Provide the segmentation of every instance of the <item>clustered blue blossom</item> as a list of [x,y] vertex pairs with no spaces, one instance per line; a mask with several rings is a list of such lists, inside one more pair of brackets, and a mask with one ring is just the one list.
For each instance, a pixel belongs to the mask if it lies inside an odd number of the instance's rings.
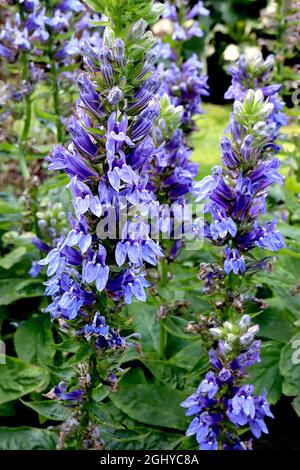
[[98,313],[100,312],[96,312],[92,322],[84,326],[84,335],[88,338],[95,335],[96,339],[96,346],[100,348],[119,349],[125,349],[127,345],[126,340],[121,336],[120,336],[118,331],[114,330],[106,324],[105,318]]
[[[230,134],[222,139],[221,144],[223,167],[214,167],[211,175],[194,184],[194,192],[196,196],[196,201],[206,201],[204,210],[207,216],[205,228],[205,236],[215,245],[224,247],[224,269],[225,273],[243,274],[247,268],[247,253],[255,247],[276,251],[285,246],[281,233],[276,229],[276,221],[272,220],[260,222],[257,218],[266,213],[266,199],[269,187],[275,183],[283,185],[283,176],[279,173],[280,161],[275,156],[279,148],[275,141],[278,134],[276,122],[270,122],[269,118],[274,109],[274,104],[268,100],[264,100],[262,92],[259,88],[256,92],[250,89],[244,98],[243,102],[236,100],[229,128]],[[248,267],[252,266],[249,261]]]
[[275,55],[270,55],[264,60],[261,53],[259,53],[253,58],[241,55],[235,66],[230,66],[228,70],[232,77],[231,85],[225,94],[225,98],[242,101],[246,95],[249,89],[261,90],[263,94],[264,98],[268,98],[269,103],[273,103],[273,107],[272,111],[267,118],[267,123],[275,123],[275,133],[280,127],[288,124],[287,117],[283,111],[284,103],[279,94],[282,87],[282,84],[275,84],[271,83],[272,79],[272,75],[275,59]]
[[149,166],[150,178],[148,188],[155,192],[163,203],[171,203],[183,201],[185,196],[189,195],[195,179],[198,173],[198,165],[190,160],[192,150],[185,142],[184,131],[180,128],[175,129],[175,130],[169,139],[165,140],[163,129],[162,120],[159,126],[155,127],[154,136],[157,145],[164,143],[163,148],[155,154]]
[[171,103],[175,106],[183,106],[182,122],[186,133],[195,129],[195,125],[193,119],[196,115],[202,114],[202,96],[209,96],[208,85],[208,77],[202,74],[203,65],[194,53],[190,58],[180,64],[173,61],[165,68],[163,64],[158,67],[162,77],[162,83],[159,92],[162,96],[165,92],[170,98]]
[[175,2],[165,2],[165,8],[163,12],[162,17],[171,21],[173,26],[172,35],[172,39],[175,41],[184,41],[196,37],[203,37],[204,33],[199,24],[199,17],[209,15],[209,11],[204,5],[203,1],[198,1],[194,6],[190,7],[190,2],[187,0],[175,0]]
[[[204,266],[200,273],[200,278],[205,280],[205,292],[214,292],[214,283],[226,286],[226,276],[231,273],[236,275],[254,271],[267,265],[266,258],[256,260],[247,253],[256,247],[276,251],[285,246],[283,237],[276,227],[276,221],[266,219],[261,222],[259,218],[267,213],[266,200],[270,185],[283,183],[283,177],[279,172],[280,162],[276,155],[280,149],[276,142],[280,128],[285,122],[285,117],[282,112],[282,104],[277,93],[280,87],[276,85],[266,85],[274,60],[270,57],[264,62],[261,57],[251,62],[242,57],[236,67],[231,68],[232,84],[225,97],[235,99],[227,133],[221,142],[221,149],[223,166],[214,167],[210,175],[195,183],[193,189],[197,202],[203,201],[205,218],[204,236],[217,247],[223,247],[223,260],[210,266]],[[246,450],[252,448],[252,440],[242,440],[240,435],[249,430],[256,439],[268,431],[264,418],[272,416],[265,392],[256,396],[253,385],[245,383],[249,367],[260,361],[260,353],[261,341],[253,339],[259,327],[252,324],[249,315],[244,315],[237,323],[226,321],[218,326],[210,329],[210,333],[218,339],[218,346],[209,350],[211,369],[201,382],[196,392],[181,404],[186,407],[188,416],[195,416],[187,431],[187,436],[195,434],[200,450],[214,450],[221,449]],[[197,233],[197,224],[193,227]]]
[[[125,41],[114,36],[113,30],[107,27],[104,34],[103,43],[99,51],[86,43],[83,50],[85,64],[87,71],[80,75],[77,81],[81,97],[77,103],[77,114],[71,117],[68,127],[72,140],[68,147],[57,145],[48,159],[51,170],[63,170],[69,177],[72,196],[73,212],[69,214],[71,229],[67,235],[60,238],[55,246],[39,264],[48,266],[45,295],[52,297],[52,301],[45,311],[50,313],[52,318],[77,321],[84,335],[96,337],[96,345],[100,348],[124,348],[125,342],[116,331],[107,326],[103,317],[104,313],[96,310],[96,300],[103,295],[117,302],[130,303],[134,297],[142,301],[146,300],[145,288],[149,286],[146,276],[146,264],[155,265],[163,253],[157,242],[151,240],[149,223],[143,216],[143,211],[156,204],[155,195],[147,189],[148,177],[147,164],[157,150],[151,134],[153,124],[159,113],[159,105],[153,100],[159,86],[159,78],[153,67],[153,58],[151,50],[144,50],[138,67],[128,75],[127,68],[132,66]],[[121,224],[122,211],[125,207],[128,211],[128,220],[124,225],[120,236],[105,238],[98,237],[97,226],[100,221],[110,221],[110,212],[112,208],[117,226]],[[146,23],[140,19],[129,31],[127,37],[139,30],[145,33]]]
[[[167,104],[166,108],[160,115],[154,126],[153,135],[156,144],[160,149],[150,161],[149,168],[150,179],[148,185],[149,190],[153,191],[160,202],[170,204],[176,203],[183,204],[190,195],[195,178],[198,173],[198,165],[190,160],[192,149],[188,137],[191,131],[195,130],[194,117],[201,113],[202,96],[208,96],[207,76],[202,75],[202,64],[195,54],[183,62],[176,51],[176,45],[195,36],[202,37],[203,33],[199,26],[199,16],[209,14],[208,10],[203,6],[203,2],[198,2],[190,11],[188,2],[182,1],[177,1],[173,3],[166,2],[162,17],[171,21],[173,28],[172,38],[175,42],[173,49],[168,43],[158,40],[154,50],[160,59],[157,68],[161,80],[157,95],[163,104]],[[174,259],[181,245],[181,241],[176,241],[168,259]],[[172,114],[175,125],[172,126]]]
[[75,389],[71,391],[67,392],[67,385],[65,382],[61,382],[56,386],[55,386],[53,391],[55,398],[59,399],[63,401],[67,401],[73,403],[77,403],[84,399],[84,391],[81,389]]
[[[66,223],[67,215],[63,209],[63,205],[59,202],[53,203],[49,202],[43,206],[41,203],[40,209],[36,214],[37,220],[37,224],[40,236],[36,236],[32,239],[32,243],[42,252],[48,254],[52,248],[56,246],[61,235],[66,233],[67,231]],[[42,265],[35,261],[33,261],[29,274],[33,277],[37,277],[42,269]]]
[[159,194],[164,194],[164,202],[171,202],[182,199],[190,193],[195,178],[198,172],[198,165],[190,161],[190,157],[192,149],[188,141],[188,136],[191,130],[195,130],[194,117],[202,113],[201,105],[202,101],[201,97],[208,94],[207,77],[201,75],[202,65],[195,54],[181,65],[171,62],[166,69],[164,64],[159,64],[158,68],[161,78],[161,83],[158,94],[162,97],[167,95],[170,101],[170,104],[180,111],[180,118],[179,127],[171,132],[167,132],[167,139],[165,129],[167,124],[160,118],[159,125],[155,125],[154,136],[158,145],[165,142],[165,145],[152,161],[152,166],[153,178],[151,178],[152,188]]
[[247,430],[249,428],[254,438],[260,438],[262,433],[269,433],[264,421],[265,417],[273,417],[264,391],[261,395],[255,395],[253,386],[245,383],[248,367],[260,361],[260,353],[261,341],[253,339],[258,329],[258,325],[251,325],[251,318],[245,314],[236,325],[226,321],[221,328],[213,328],[211,333],[219,339],[217,349],[210,349],[209,354],[211,369],[201,382],[196,392],[184,401],[181,406],[187,408],[186,415],[194,417],[186,433],[187,437],[195,434],[200,450],[216,450],[220,449],[233,450],[248,450],[252,448],[252,439],[241,440],[239,429]]
[[11,83],[7,86],[6,101],[19,101],[32,92],[32,86],[42,80],[46,80],[49,73],[53,73],[49,64],[49,52],[56,71],[57,79],[61,82],[66,79],[68,84],[75,81],[78,73],[74,67],[80,56],[82,47],[85,41],[95,46],[101,44],[101,38],[99,33],[92,24],[90,20],[100,20],[99,15],[91,14],[83,3],[77,0],[63,0],[52,6],[50,12],[46,1],[38,0],[18,0],[19,11],[12,10],[1,7],[1,19],[2,27],[0,33],[0,57],[12,64],[17,64],[20,59],[20,55],[25,53],[28,58],[28,77],[16,87]]

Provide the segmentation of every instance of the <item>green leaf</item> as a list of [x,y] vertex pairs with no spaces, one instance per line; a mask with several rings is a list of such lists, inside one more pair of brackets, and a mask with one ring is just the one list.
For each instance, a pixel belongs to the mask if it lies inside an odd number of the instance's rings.
[[169,361],[176,365],[180,367],[184,367],[187,369],[192,369],[199,361],[203,355],[203,351],[202,340],[196,339],[198,340],[193,342],[182,349],[177,353],[171,357]]
[[177,450],[181,450],[185,451],[190,450],[199,450],[199,445],[197,445],[197,442],[194,435],[189,437],[185,437],[182,442],[178,447]]
[[160,349],[159,334],[159,323],[156,319],[156,309],[153,305],[147,304],[142,305],[141,303],[134,302],[127,307],[128,312],[130,316],[132,316],[135,329],[142,337],[142,346],[143,350],[156,350],[158,353]]
[[248,376],[245,380],[246,383],[250,383],[254,385],[256,394],[261,394],[265,389],[268,393],[268,400],[270,404],[275,404],[280,398],[282,391],[282,383],[283,379],[279,370],[279,363],[282,344],[276,341],[272,341],[264,344],[261,350],[261,362],[250,367],[249,371],[250,379]]
[[5,355],[6,364],[0,364],[0,374],[1,378],[0,383],[0,404],[14,400],[34,391],[40,392],[46,388],[49,382],[49,372],[44,368],[31,365],[17,359]]
[[186,399],[186,393],[173,389],[165,385],[159,383],[151,384],[143,384],[127,385],[123,382],[121,382],[118,392],[111,395],[111,399],[115,406],[117,407],[131,418],[146,424],[159,427],[183,430],[187,429],[188,420],[185,416],[183,408],[180,407],[180,403]]
[[[124,364],[124,363],[136,360],[139,360],[141,357],[142,353],[138,351],[134,348],[126,348],[124,352],[120,354],[119,358],[119,362],[120,364]],[[153,354],[158,354],[156,353],[155,353]]]
[[24,405],[32,409],[38,413],[48,419],[58,421],[64,421],[70,417],[72,413],[72,409],[66,406],[63,402],[56,400],[47,400],[35,402],[28,402],[21,400]]
[[101,402],[110,394],[110,387],[105,385],[101,383],[99,385],[92,390],[92,398],[96,403],[100,403]]
[[299,260],[284,256],[279,258],[273,273],[269,273],[267,282],[265,274],[261,271],[255,275],[255,283],[261,282],[266,288],[271,289],[273,293],[273,297],[265,299],[270,307],[283,310],[287,313],[291,313],[294,317],[299,317],[300,305],[300,296],[292,295],[290,290],[292,286],[297,284],[300,275],[299,266]]
[[296,175],[292,175],[292,176],[287,177],[285,181],[285,185],[286,189],[292,193],[297,194],[300,192],[300,184],[297,180]]
[[17,278],[13,279],[0,279],[0,305],[8,305],[20,299],[24,298],[28,298],[35,297],[43,295],[43,291],[44,291],[42,283],[38,280],[34,279],[23,279]]
[[18,263],[23,256],[26,252],[26,248],[23,246],[21,246],[16,248],[6,255],[0,259],[0,266],[5,269],[9,269],[17,263]]
[[38,188],[40,198],[49,197],[49,192],[50,192],[55,189],[60,188],[60,200],[61,198],[61,193],[63,196],[63,202],[65,198],[67,199],[66,195],[70,196],[70,192],[66,190],[67,183],[68,185],[69,180],[68,176],[65,174],[61,173],[52,177],[47,178],[43,184]]
[[104,404],[102,403],[97,403],[92,400],[88,404],[88,408],[89,416],[93,418],[97,422],[101,425],[101,430],[105,428],[110,432],[114,432],[116,430],[134,429],[136,424],[133,420],[132,420],[125,414],[119,409],[110,401]]
[[104,10],[104,5],[102,1],[100,0],[86,0],[86,3],[96,11],[99,12],[103,12]]
[[41,109],[36,105],[34,109],[35,109],[35,112],[36,116],[47,121],[54,122],[58,121],[57,120],[57,116],[54,114],[47,112],[46,111]]
[[298,416],[300,417],[300,395],[298,395],[293,401],[293,406]]
[[52,364],[55,353],[55,350],[53,346],[54,341],[52,333],[52,325],[48,316],[40,314],[31,318],[22,324],[17,330],[14,336],[14,341],[17,354],[20,359],[26,362],[39,365],[42,364]]
[[283,387],[283,393],[289,396],[295,396],[299,394],[300,384],[300,331],[282,348],[280,360],[280,371],[284,378]]
[[16,428],[4,427],[0,427],[0,450],[55,450],[57,442],[57,437],[55,433],[47,430],[28,427],[20,427]]
[[175,433],[168,433],[161,431],[139,427],[132,430],[114,430],[114,432],[110,432],[101,430],[101,436],[104,440],[105,444],[105,449],[110,450],[174,450],[177,446],[184,438],[181,434]]
[[91,24],[94,26],[102,26],[104,27],[109,26],[109,22],[105,21],[90,21],[90,25]]
[[5,141],[0,143],[0,151],[5,151],[11,153],[16,153],[18,152],[18,148],[17,146]]
[[196,340],[198,336],[194,335],[194,336],[185,332],[186,326],[188,325],[188,321],[180,317],[172,316],[170,315],[164,320],[163,325],[168,332],[177,337],[190,340]]
[[15,406],[15,402],[13,401],[11,401],[0,405],[0,416],[3,417],[14,416],[16,413]]
[[112,404],[111,400],[105,404],[98,404],[91,402],[89,404],[89,414],[95,421],[101,425],[101,436],[104,440],[106,450],[138,450],[142,449],[151,450],[159,449],[165,450],[174,449],[183,438],[184,436],[175,432],[168,432],[160,430],[148,428],[138,425],[119,409]]
[[292,324],[293,320],[288,312],[284,310],[272,306],[272,308],[268,308],[264,310],[260,315],[255,318],[256,323],[258,323],[260,328],[259,333],[260,336],[268,339],[286,342],[292,337],[295,332],[295,328],[293,328]]
[[77,69],[78,67],[78,63],[73,63],[75,64],[70,64],[65,66],[59,67],[57,70],[57,75],[58,75],[64,72],[69,71],[73,71]]
[[129,385],[142,384],[146,384],[147,382],[143,369],[140,367],[136,367],[131,369],[126,373],[126,376],[122,379],[122,383]]
[[185,382],[185,376],[186,370],[170,363],[167,361],[146,359],[142,360],[143,364],[148,368],[153,375],[155,377],[163,383],[173,388],[177,388],[181,389],[184,388]]

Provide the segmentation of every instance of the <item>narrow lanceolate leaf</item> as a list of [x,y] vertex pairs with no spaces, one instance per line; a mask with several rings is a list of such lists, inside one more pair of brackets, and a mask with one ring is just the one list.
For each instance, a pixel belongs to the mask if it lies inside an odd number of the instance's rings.
[[8,305],[20,299],[26,298],[37,297],[43,294],[43,287],[40,281],[33,279],[9,278],[0,280],[0,305]]
[[21,259],[26,252],[26,248],[23,246],[21,246],[16,248],[6,255],[0,259],[0,266],[5,269],[9,269],[21,260]]
[[[0,378],[1,376],[0,385],[0,404],[14,400],[34,391],[39,392],[43,391],[48,386],[50,377],[47,369],[45,368],[35,366],[11,357],[1,355],[2,361],[0,361]],[[5,364],[1,363],[5,361]]]

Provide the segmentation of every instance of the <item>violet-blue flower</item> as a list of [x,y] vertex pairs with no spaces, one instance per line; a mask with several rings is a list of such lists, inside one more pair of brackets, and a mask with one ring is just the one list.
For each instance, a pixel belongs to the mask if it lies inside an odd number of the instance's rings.
[[247,257],[247,252],[256,247],[264,248],[272,251],[276,251],[285,246],[283,238],[276,226],[276,221],[260,222],[258,217],[266,213],[266,199],[270,185],[283,183],[283,177],[279,172],[280,162],[274,155],[277,151],[274,140],[277,134],[266,132],[267,126],[261,122],[271,114],[274,106],[268,100],[264,100],[261,90],[254,91],[250,90],[242,102],[236,100],[229,128],[232,136],[223,138],[221,144],[223,167],[213,168],[212,175],[194,184],[194,192],[197,201],[206,201],[205,212],[207,214],[205,236],[218,246],[224,246],[224,269],[225,273],[243,274],[251,265]]
[[[116,330],[106,324],[102,312],[95,311],[97,297],[105,296],[121,303],[130,303],[134,297],[141,301],[146,301],[145,289],[149,284],[145,277],[147,263],[154,266],[163,253],[158,244],[151,239],[150,228],[147,220],[141,220],[141,203],[145,212],[155,203],[155,195],[147,189],[147,163],[156,150],[151,134],[154,122],[159,114],[160,108],[154,97],[160,81],[153,67],[148,74],[131,78],[125,67],[132,67],[130,54],[134,53],[127,43],[129,36],[116,39],[108,27],[104,34],[104,45],[97,52],[92,46],[84,45],[83,52],[88,73],[84,72],[77,78],[81,96],[76,108],[77,114],[72,116],[68,125],[71,141],[67,149],[60,145],[54,149],[48,160],[50,169],[63,171],[69,176],[73,210],[69,217],[71,228],[67,234],[61,237],[57,244],[39,264],[48,266],[48,279],[46,283],[46,295],[52,296],[52,302],[45,310],[54,318],[60,317],[69,321],[87,337],[93,337],[97,347],[114,349],[127,346]],[[107,220],[109,212],[113,211],[112,220],[121,232],[115,236],[101,238],[99,224]],[[149,35],[144,52],[140,54],[140,70],[148,62]],[[128,210],[129,220],[121,226],[123,209]],[[141,27],[137,21],[136,30]]]
[[209,371],[201,382],[196,392],[184,401],[181,406],[187,408],[186,416],[195,416],[186,432],[187,436],[195,434],[200,450],[214,450],[221,449],[246,450],[252,447],[251,440],[241,442],[239,428],[245,430],[249,429],[255,438],[260,438],[262,433],[269,433],[264,418],[273,417],[264,392],[259,396],[254,394],[254,386],[244,383],[248,368],[260,360],[259,354],[260,350],[260,341],[254,339],[254,334],[259,328],[255,325],[251,325],[249,315],[244,315],[237,325],[227,321],[221,326],[210,331],[218,338],[218,347],[209,350],[209,357],[212,370]]
[[277,130],[282,126],[288,123],[287,118],[283,111],[284,103],[278,94],[282,85],[270,83],[272,79],[272,70],[274,66],[275,57],[271,54],[264,60],[261,53],[259,53],[254,57],[248,57],[244,55],[241,55],[235,66],[229,67],[229,72],[233,78],[231,84],[225,95],[225,99],[232,99],[242,101],[250,88],[259,89],[261,90],[264,97],[269,99],[269,101],[273,106],[272,112],[268,116],[267,122],[275,124]]

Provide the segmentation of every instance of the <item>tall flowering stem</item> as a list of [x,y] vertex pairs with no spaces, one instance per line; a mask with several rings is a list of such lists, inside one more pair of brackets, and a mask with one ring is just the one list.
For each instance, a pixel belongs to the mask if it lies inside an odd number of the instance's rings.
[[[63,140],[63,128],[61,120],[60,106],[59,97],[59,92],[58,79],[55,61],[54,60],[54,55],[55,53],[54,48],[54,44],[53,31],[48,27],[49,36],[48,45],[48,54],[50,62],[50,69],[52,78],[53,94],[53,105],[54,111],[56,118],[56,134],[57,142],[61,143]],[[50,17],[52,7],[51,6],[49,0],[46,0],[46,12]]]
[[[21,172],[25,183],[29,180],[30,176],[26,161],[25,151],[23,145],[27,138],[30,130],[32,113],[31,104],[31,99],[30,95],[26,94],[24,101],[25,109],[23,126],[19,138],[19,163]],[[29,66],[27,54],[25,50],[21,51],[22,67],[22,78],[25,84],[29,78]],[[21,21],[24,22],[25,20],[25,15],[22,7],[19,3],[19,12]]]
[[[180,51],[185,41],[196,36],[201,38],[204,34],[199,25],[199,20],[201,16],[210,14],[201,1],[190,9],[188,2],[179,0],[174,2],[165,2],[162,18],[153,28],[155,34],[163,38],[157,41],[155,48],[158,59],[157,70],[161,80],[157,95],[160,100],[160,113],[153,129],[153,136],[156,146],[161,148],[149,161],[149,177],[148,189],[154,193],[161,204],[173,205],[178,204],[183,207],[185,202],[189,199],[194,180],[198,172],[198,165],[191,161],[192,147],[189,137],[190,133],[196,128],[194,118],[201,113],[202,96],[208,95],[207,78],[202,75],[202,64],[195,54],[184,61]],[[173,261],[178,254],[183,241],[179,239],[172,242],[162,241],[168,261]]]
[[[203,65],[195,53],[186,60],[183,50],[185,42],[196,37],[203,38],[204,32],[200,26],[201,18],[209,15],[209,11],[204,6],[203,1],[198,1],[192,8],[186,0],[176,0],[173,2],[166,2],[163,16],[162,25],[157,25],[157,34],[162,36],[162,40],[158,42],[157,49],[159,52],[160,62],[158,67],[162,77],[162,84],[159,92],[162,96],[165,92],[170,97],[171,103],[175,106],[183,106],[182,127],[185,135],[196,129],[194,121],[195,116],[202,113],[201,105],[202,101],[202,96],[208,96],[208,92],[207,77],[202,74]],[[171,34],[171,43],[162,41],[166,35],[168,39]],[[168,27],[164,24],[168,21]]]
[[217,344],[208,352],[211,369],[201,382],[196,392],[180,405],[188,409],[186,414],[194,417],[187,431],[187,437],[195,434],[200,450],[250,450],[252,446],[252,439],[242,437],[249,428],[254,437],[259,438],[262,433],[269,433],[263,418],[273,417],[265,393],[259,396],[254,395],[254,386],[245,383],[248,368],[260,360],[260,340],[254,340],[254,336],[258,329],[256,325],[251,327],[251,318],[245,314],[236,324],[226,321],[223,325],[209,329],[213,338],[217,340]]
[[296,103],[291,98],[293,103],[297,105],[297,93],[298,83],[299,65],[295,59],[299,53],[300,11],[300,4],[299,0],[281,0],[277,1],[273,0],[268,0],[266,8],[262,9],[260,13],[261,28],[265,31],[264,37],[258,39],[259,46],[265,48],[269,51],[275,54],[276,61],[275,64],[275,71],[276,77],[281,83],[283,88],[282,92],[284,96],[292,95],[294,90],[296,95]]
[[[4,77],[8,72],[11,78],[4,87],[4,95],[2,99],[1,120],[4,124],[15,114],[20,117],[16,110],[15,103],[24,102],[23,123],[19,139],[23,143],[28,139],[33,111],[33,102],[36,98],[35,93],[43,83],[50,89],[53,106],[53,112],[42,112],[43,119],[48,116],[51,121],[55,120],[57,141],[61,142],[63,138],[62,112],[65,108],[60,101],[66,104],[68,100],[70,86],[76,78],[76,71],[78,59],[80,55],[82,41],[88,39],[93,43],[96,39],[99,44],[99,34],[95,35],[95,27],[88,22],[92,17],[85,6],[78,0],[53,2],[52,0],[19,0],[13,5],[1,6],[0,56],[3,61]],[[20,60],[22,64],[22,72],[20,77],[18,74],[18,64]],[[65,93],[59,95],[58,90],[59,86],[64,88]],[[13,134],[10,128],[8,134]],[[27,180],[29,174],[27,169]],[[96,15],[95,19],[99,19]]]
[[[185,41],[194,37],[202,37],[203,33],[198,22],[201,16],[207,16],[209,12],[200,0],[194,7],[190,8],[188,2],[180,0],[173,2],[166,2],[161,21],[155,25],[154,30],[156,34],[162,36],[155,48],[159,61],[157,68],[161,81],[157,95],[160,99],[161,111],[154,128],[153,135],[157,146],[164,142],[164,147],[152,159],[149,166],[150,178],[148,187],[157,194],[159,201],[164,204],[182,203],[189,198],[193,183],[198,171],[198,166],[189,160],[193,149],[188,136],[195,127],[194,117],[201,113],[202,96],[208,95],[207,77],[202,74],[202,64],[195,54],[186,60],[182,58],[181,47]],[[176,255],[181,244],[177,242],[173,246],[168,258],[173,259]],[[169,34],[171,34],[171,46],[168,40]],[[166,36],[168,41],[163,42]]]
[[288,123],[287,117],[283,111],[284,103],[279,94],[283,85],[279,84],[274,84],[273,79],[275,64],[275,55],[270,55],[264,60],[261,53],[259,53],[254,57],[248,57],[245,55],[241,55],[235,66],[229,67],[228,71],[232,77],[231,85],[225,94],[225,99],[232,99],[242,101],[246,95],[249,89],[261,89],[264,98],[268,98],[269,103],[273,104],[272,112],[268,115],[267,119],[268,123],[274,123],[276,126],[276,130],[279,130],[281,126],[287,125]]
[[279,172],[280,162],[275,156],[279,148],[275,141],[278,134],[277,125],[271,118],[274,111],[274,103],[264,99],[262,91],[249,90],[242,102],[237,100],[234,103],[234,110],[229,128],[230,134],[222,139],[221,144],[223,167],[214,167],[212,174],[194,185],[194,190],[197,201],[206,201],[205,210],[207,217],[205,228],[205,235],[216,246],[223,247],[224,261],[223,265],[224,273],[228,275],[232,270],[235,274],[244,273],[256,263],[251,260],[248,254],[255,246],[275,251],[285,246],[280,232],[276,229],[276,221],[259,222],[258,217],[266,213],[267,208],[266,201],[269,187],[274,184],[283,184],[283,178]]
[[[87,340],[90,347],[90,360],[88,370],[101,362],[101,358],[105,357],[104,366],[100,367],[103,380],[111,380],[117,361],[117,354],[132,344],[128,338],[121,337],[118,315],[123,305],[131,303],[134,296],[141,301],[146,301],[145,288],[149,286],[146,276],[146,266],[155,266],[163,253],[157,242],[150,239],[150,227],[144,213],[157,206],[156,196],[147,189],[147,164],[157,150],[151,135],[153,124],[159,113],[159,106],[154,98],[159,85],[159,79],[153,67],[153,51],[154,39],[148,29],[148,24],[156,21],[162,9],[159,4],[143,0],[138,2],[109,0],[88,2],[99,12],[103,13],[107,19],[102,44],[99,51],[86,42],[83,47],[83,59],[86,71],[79,76],[77,82],[80,94],[75,113],[70,120],[68,126],[72,141],[66,148],[59,144],[48,158],[50,170],[62,170],[69,176],[73,210],[69,215],[70,227],[68,233],[60,238],[53,249],[36,239],[35,243],[48,254],[36,267],[48,266],[45,294],[53,299],[45,311],[77,334],[79,339]],[[88,400],[89,393],[85,393],[81,400]],[[127,217],[123,222],[124,209]]]
[[284,180],[279,171],[280,162],[275,156],[279,149],[276,143],[278,128],[276,102],[265,98],[261,89],[242,92],[239,83],[234,82],[231,92],[239,90],[242,101],[235,100],[228,131],[229,135],[222,139],[221,144],[223,167],[215,167],[211,175],[194,184],[195,200],[204,202],[205,224],[205,236],[215,247],[220,256],[219,261],[209,265],[203,265],[199,277],[205,281],[205,293],[212,294],[218,292],[220,298],[214,305],[216,312],[208,321],[203,318],[201,328],[206,328],[207,342],[212,347],[208,351],[211,368],[199,385],[197,392],[181,404],[187,408],[187,416],[194,416],[186,435],[196,435],[200,450],[212,450],[223,449],[246,450],[252,448],[252,442],[246,434],[246,440],[240,435],[249,430],[256,439],[268,431],[264,418],[273,416],[268,405],[265,392],[259,396],[255,395],[254,387],[246,382],[248,368],[260,360],[260,341],[253,339],[259,328],[251,323],[251,318],[246,314],[240,319],[238,314],[244,310],[243,300],[247,300],[247,296],[236,294],[243,291],[244,277],[268,266],[268,258],[257,258],[252,251],[257,247],[275,251],[285,246],[282,236],[276,228],[276,220],[266,220],[262,222],[258,219],[267,212],[266,199],[269,187],[275,183],[282,184]]

